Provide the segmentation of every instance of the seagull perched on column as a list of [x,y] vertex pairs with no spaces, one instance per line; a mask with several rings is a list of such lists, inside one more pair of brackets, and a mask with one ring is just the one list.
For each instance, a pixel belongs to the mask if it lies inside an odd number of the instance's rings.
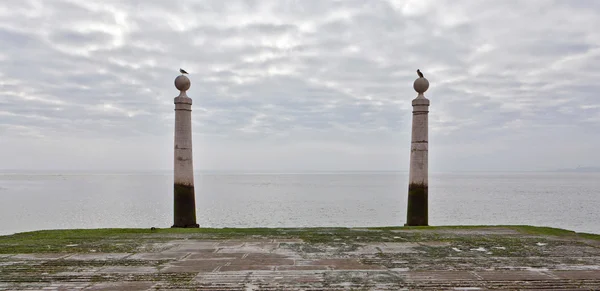
[[420,78],[424,78],[424,76],[422,72],[421,72],[418,68],[417,73]]
[[180,68],[179,72],[180,70],[180,73],[184,74],[188,74],[189,73],[184,70]]

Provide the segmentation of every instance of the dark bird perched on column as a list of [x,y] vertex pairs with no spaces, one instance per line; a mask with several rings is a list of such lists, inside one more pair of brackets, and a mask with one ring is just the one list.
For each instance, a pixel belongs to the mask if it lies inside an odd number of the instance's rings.
[[420,78],[424,78],[424,76],[422,72],[421,72],[418,68],[417,73]]
[[184,74],[188,74],[189,73],[184,70],[180,68],[179,72],[180,70],[180,73]]

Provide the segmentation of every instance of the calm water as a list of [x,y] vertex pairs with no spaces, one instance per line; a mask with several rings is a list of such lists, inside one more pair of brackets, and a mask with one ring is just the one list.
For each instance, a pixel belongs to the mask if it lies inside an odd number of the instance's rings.
[[[197,222],[204,227],[293,227],[316,226],[396,226],[405,224],[407,189],[407,173],[331,173],[327,174],[200,174],[196,176]],[[172,177],[170,173],[144,174],[24,174],[0,173],[0,234],[45,229],[119,227],[169,227],[172,223]],[[482,224],[525,224],[557,227],[586,232],[600,233],[600,173],[482,173],[434,174],[430,174],[430,225]]]

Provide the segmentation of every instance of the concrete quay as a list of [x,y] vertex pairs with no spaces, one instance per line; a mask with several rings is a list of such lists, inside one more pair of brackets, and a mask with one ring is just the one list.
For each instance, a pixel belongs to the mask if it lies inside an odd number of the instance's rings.
[[320,290],[600,290],[600,236],[545,228],[507,226],[491,227],[476,227],[318,228],[312,229],[200,229],[62,230],[33,232],[0,237],[0,290]]

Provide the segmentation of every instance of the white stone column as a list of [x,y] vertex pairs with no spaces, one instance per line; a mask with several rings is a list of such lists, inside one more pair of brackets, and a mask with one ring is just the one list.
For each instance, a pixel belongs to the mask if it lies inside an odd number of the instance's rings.
[[175,80],[175,86],[180,91],[180,95],[174,98],[175,108],[174,150],[174,223],[172,227],[176,228],[197,228],[200,226],[196,222],[196,213],[192,147],[192,126],[191,113],[192,99],[187,96],[186,91],[190,88],[191,84],[190,80],[185,75],[180,75]]
[[430,101],[422,94],[430,87],[427,78],[421,77],[414,81],[413,87],[418,94],[416,98],[412,100],[413,112],[411,142],[410,165],[408,195],[407,220],[406,226],[428,226],[428,116]]

